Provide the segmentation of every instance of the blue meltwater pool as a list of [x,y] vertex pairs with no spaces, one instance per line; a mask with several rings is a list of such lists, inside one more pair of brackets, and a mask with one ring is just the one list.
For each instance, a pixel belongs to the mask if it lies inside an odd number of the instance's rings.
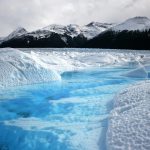
[[113,107],[113,98],[116,93],[130,84],[142,79],[125,77],[121,75],[130,70],[130,68],[124,67],[116,67],[112,68],[103,68],[79,71],[65,72],[61,74],[61,81],[48,83],[22,86],[0,91],[0,150],[106,150],[106,136],[108,124],[108,117],[110,112]]

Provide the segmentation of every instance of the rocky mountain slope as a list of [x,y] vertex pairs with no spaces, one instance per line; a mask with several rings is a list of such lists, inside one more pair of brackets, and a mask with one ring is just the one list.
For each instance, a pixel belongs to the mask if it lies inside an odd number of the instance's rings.
[[126,20],[126,21],[111,28],[100,34],[96,37],[86,42],[83,47],[94,48],[102,48],[127,49],[150,49],[150,19],[149,19],[145,17],[137,17]]
[[62,25],[58,25],[54,24],[32,32],[28,32],[23,28],[19,28],[14,31],[9,35],[1,40],[0,41],[0,47],[12,47],[16,48],[18,47],[22,48],[37,47],[55,47],[59,48],[68,47],[73,47],[96,48],[100,48],[123,49],[150,49],[150,19],[146,17],[135,17],[127,20],[122,23],[116,25],[114,24],[92,22],[84,26],[74,25],[76,24],[71,24],[66,26]]
[[113,26],[113,24],[101,23],[96,22],[92,22],[87,25],[83,26],[79,26],[74,24],[71,24],[66,26],[60,25],[56,25],[54,24],[43,28],[32,32],[28,32],[23,28],[19,28],[14,31],[4,39],[0,46],[3,47],[79,47],[85,43],[88,40],[93,38],[102,32]]

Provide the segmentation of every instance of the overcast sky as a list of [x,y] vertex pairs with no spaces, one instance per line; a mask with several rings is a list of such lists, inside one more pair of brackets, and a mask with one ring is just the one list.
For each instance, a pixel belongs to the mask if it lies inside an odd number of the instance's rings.
[[18,27],[23,27],[30,31],[46,26],[50,24],[77,24],[81,25],[86,24],[92,21],[105,22],[119,22],[123,21],[128,18],[136,16],[146,16],[150,18],[150,0],[0,0],[0,36],[5,36],[13,30]]

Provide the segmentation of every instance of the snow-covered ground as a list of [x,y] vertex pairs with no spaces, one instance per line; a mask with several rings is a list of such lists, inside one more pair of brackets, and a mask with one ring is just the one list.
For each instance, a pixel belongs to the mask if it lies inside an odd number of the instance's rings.
[[114,99],[114,108],[111,113],[110,118],[108,131],[107,135],[108,149],[113,150],[117,150],[115,149],[122,150],[149,150],[150,148],[150,96],[150,81],[144,81],[137,84],[131,86],[119,93]]

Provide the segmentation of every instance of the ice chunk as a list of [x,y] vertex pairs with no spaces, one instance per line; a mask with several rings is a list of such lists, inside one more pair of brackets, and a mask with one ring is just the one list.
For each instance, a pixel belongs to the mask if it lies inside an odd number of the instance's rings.
[[30,56],[30,55],[15,49],[7,48],[3,49],[2,49],[0,53],[0,87],[5,87],[21,85],[27,84],[40,83],[52,81],[56,80],[60,80],[60,75],[56,72],[45,67],[43,62],[42,64],[41,64]]
[[148,74],[144,67],[139,67],[141,68],[135,69],[123,75],[129,77],[142,78],[147,78],[148,76]]
[[129,77],[142,78],[149,78],[150,70],[150,65],[144,65],[140,67],[129,72],[123,75]]
[[139,150],[137,149],[144,150],[149,150],[150,148],[150,127],[149,129],[150,121],[150,100],[149,102],[150,94],[150,82],[148,81],[144,81],[142,82],[134,85],[124,90],[117,95],[114,100],[114,108],[111,113],[110,118],[107,135],[107,145],[109,150],[117,150],[115,149],[124,150]]

